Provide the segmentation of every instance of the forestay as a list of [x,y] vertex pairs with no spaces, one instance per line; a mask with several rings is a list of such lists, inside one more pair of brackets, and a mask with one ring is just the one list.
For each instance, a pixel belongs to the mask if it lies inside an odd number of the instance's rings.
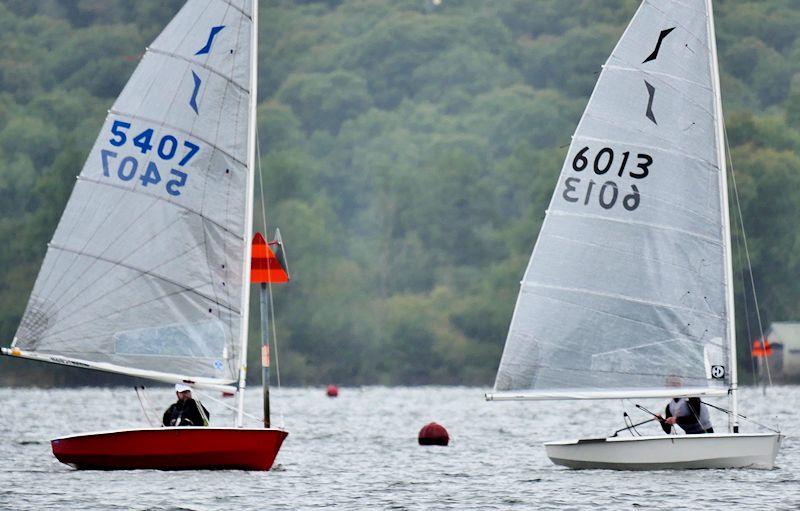
[[250,240],[245,217],[249,193],[248,142],[251,54],[251,0],[189,0],[147,51],[124,90],[114,104],[82,170],[48,250],[14,342],[15,351],[35,355],[55,355],[78,365],[84,361],[123,373],[140,374],[143,370],[166,380],[186,378],[213,383],[231,383],[238,378],[243,305],[246,295],[243,283],[246,243]]
[[718,115],[707,5],[704,0],[644,1],[608,60],[575,133],[523,281],[495,384],[495,397],[566,398],[657,396],[725,393],[729,371],[726,236],[722,219],[728,208],[722,205],[719,141],[715,131]]

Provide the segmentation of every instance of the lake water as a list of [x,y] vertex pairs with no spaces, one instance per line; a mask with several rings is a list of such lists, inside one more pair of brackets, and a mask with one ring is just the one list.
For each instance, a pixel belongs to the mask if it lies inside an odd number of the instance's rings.
[[[800,386],[770,388],[765,398],[758,389],[743,389],[741,407],[744,414],[771,425],[779,424],[786,437],[774,470],[661,471],[657,472],[574,471],[552,465],[545,455],[541,441],[607,434],[622,426],[622,401],[500,403],[483,401],[485,389],[434,387],[400,388],[341,388],[339,398],[329,399],[322,388],[273,390],[273,421],[290,431],[272,472],[208,471],[182,472],[136,471],[111,472],[77,471],[59,463],[50,452],[49,438],[68,434],[147,425],[132,388],[93,388],[60,390],[0,389],[0,509],[162,510],[251,509],[288,510],[333,507],[337,509],[671,509],[800,509],[800,428],[797,409],[800,402]],[[451,436],[450,447],[420,447],[416,441],[418,430],[430,420],[444,424]],[[212,425],[229,426],[232,415],[221,404],[203,400],[213,414]],[[162,410],[175,398],[170,388],[149,389],[149,400]],[[249,411],[260,411],[260,390],[248,391]],[[725,417],[713,411],[714,427],[724,431]],[[647,419],[627,401],[627,411],[636,419]],[[664,400],[639,401],[652,409],[660,408]],[[661,430],[652,424],[640,427],[640,432]],[[755,431],[753,426],[743,422],[743,431]]]

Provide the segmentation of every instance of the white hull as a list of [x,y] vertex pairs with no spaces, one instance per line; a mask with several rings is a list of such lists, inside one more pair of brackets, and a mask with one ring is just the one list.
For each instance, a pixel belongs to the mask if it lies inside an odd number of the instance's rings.
[[749,468],[772,469],[783,435],[772,433],[742,434],[715,433],[699,435],[670,435],[639,437],[620,437],[549,442],[545,444],[546,453],[553,463],[577,469],[654,470],[677,469],[708,469]]

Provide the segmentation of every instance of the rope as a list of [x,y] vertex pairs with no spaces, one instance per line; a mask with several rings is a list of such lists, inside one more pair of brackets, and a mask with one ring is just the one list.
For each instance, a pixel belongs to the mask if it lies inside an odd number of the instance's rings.
[[[757,425],[761,427],[776,433],[780,434],[780,430],[772,428],[756,421],[745,416],[737,413],[736,415],[740,418]],[[701,403],[716,409],[729,415],[733,414],[731,411],[706,402],[701,400]]]
[[[730,147],[726,129],[724,130],[725,141],[733,187],[736,200],[736,206],[745,252],[755,310],[758,323],[760,338],[763,346],[765,343],[763,328],[760,313],[749,251],[746,233],[744,226],[739,194],[738,191]],[[769,385],[772,386],[772,379],[769,364],[765,360],[765,364]]]
[[[748,341],[753,338],[751,324],[749,315],[750,315],[746,291],[747,289],[747,285],[745,279],[745,265],[742,261],[742,255],[744,251],[742,247],[741,238],[741,232],[739,232],[739,236],[736,237],[738,259],[740,267],[740,273],[742,288],[745,292],[744,302],[745,316],[745,320],[747,331],[747,337]],[[755,379],[756,377],[755,357],[751,351],[750,359],[751,363],[751,371]]]
[[[150,417],[147,411],[141,395],[140,395],[138,386],[135,386],[134,389],[136,393],[139,403],[146,420],[151,427],[156,427]],[[144,387],[142,385],[142,391],[144,391]]]
[[[281,389],[281,384],[279,358],[278,341],[274,307],[273,288],[271,281],[268,282],[269,302],[269,309],[272,333],[272,343],[274,347],[275,368],[277,387],[276,395],[280,393]],[[264,187],[261,163],[261,158],[260,143],[257,128],[256,130],[256,141],[257,161],[259,182],[262,223],[265,234],[268,234]],[[279,406],[280,420],[281,427],[285,426],[283,408]]]
[[[221,400],[215,398],[208,394],[197,389],[194,389],[194,391],[202,395],[206,399],[219,404],[226,408],[235,412],[237,412],[238,408],[227,403]],[[263,424],[263,419],[255,416],[246,412],[242,412],[244,416],[256,423]]]

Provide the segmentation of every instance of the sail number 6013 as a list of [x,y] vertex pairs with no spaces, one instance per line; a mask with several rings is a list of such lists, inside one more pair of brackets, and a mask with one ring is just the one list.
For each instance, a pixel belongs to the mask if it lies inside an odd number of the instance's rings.
[[[604,175],[614,167],[615,154],[613,149],[608,147],[604,147],[597,152],[593,159],[592,166],[594,173],[598,175]],[[629,171],[629,176],[636,179],[644,179],[649,175],[650,167],[653,162],[653,158],[649,155],[645,153],[638,153],[636,156],[637,159],[636,166]],[[572,167],[574,171],[581,172],[589,167],[591,155],[587,156],[589,149],[588,145],[577,152],[572,162]],[[616,172],[618,177],[622,177],[631,154],[629,150],[622,153],[622,159]]]
[[[567,201],[574,203],[578,202],[582,200],[584,205],[588,205],[594,192],[600,205],[604,209],[612,209],[619,200],[620,192],[618,186],[614,181],[607,181],[601,185],[590,179],[585,187],[581,186],[581,179],[576,177],[568,177],[565,182],[565,188],[561,196]],[[629,211],[634,211],[639,207],[640,201],[640,194],[637,185],[631,185],[632,192],[623,196],[621,202],[622,206]],[[594,191],[599,185],[599,189],[596,193]]]

